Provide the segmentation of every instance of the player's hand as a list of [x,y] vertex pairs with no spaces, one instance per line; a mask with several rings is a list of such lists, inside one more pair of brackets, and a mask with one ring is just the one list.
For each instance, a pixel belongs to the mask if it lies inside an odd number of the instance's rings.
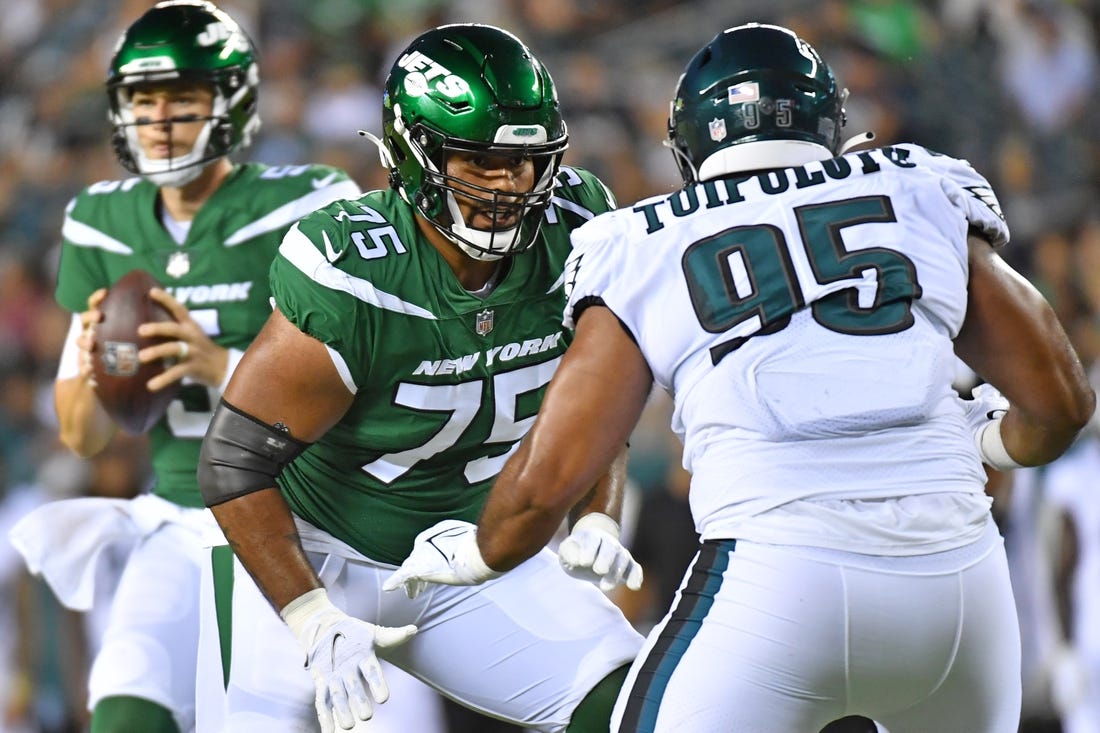
[[1091,683],[1089,669],[1078,652],[1066,643],[1057,644],[1051,656],[1050,669],[1050,678],[1051,696],[1055,709],[1064,716],[1072,712],[1087,699]]
[[996,470],[1004,471],[1022,467],[1006,449],[1001,431],[1002,427],[1002,419],[1010,407],[1010,403],[996,388],[989,384],[983,384],[973,389],[973,399],[963,401],[967,421],[973,435],[979,456],[985,465]]
[[993,421],[1003,416],[1009,408],[1009,402],[992,384],[984,383],[972,389],[972,399],[963,401],[968,423],[975,436],[979,437],[981,432]]
[[416,598],[431,583],[450,585],[477,585],[502,574],[489,568],[481,556],[476,540],[477,526],[460,520],[444,520],[421,532],[415,539],[413,548],[409,556],[382,586],[384,591],[391,591],[403,586],[409,598]]
[[174,360],[174,364],[159,375],[150,380],[147,386],[150,391],[158,391],[186,377],[190,378],[209,386],[216,387],[223,383],[229,361],[228,350],[214,343],[190,314],[187,308],[166,291],[156,287],[150,291],[150,299],[162,305],[171,315],[174,320],[141,324],[138,331],[141,336],[148,338],[156,337],[170,339],[164,343],[142,349],[138,358],[144,363],[165,359]]
[[77,336],[76,343],[79,350],[79,375],[90,384],[94,386],[93,352],[95,348],[95,326],[102,321],[103,316],[99,308],[107,293],[107,289],[101,288],[91,294],[87,301],[87,310],[80,313],[81,331]]
[[322,733],[353,729],[358,721],[369,720],[373,714],[373,705],[386,702],[390,694],[374,650],[389,648],[403,643],[417,633],[417,626],[389,627],[375,625],[350,616],[334,606],[322,588],[309,592],[288,604],[281,614],[294,633],[307,656],[307,665],[314,679],[316,692],[315,705]]
[[590,513],[580,518],[574,526],[571,533],[559,546],[558,555],[560,564],[569,575],[598,584],[602,591],[609,592],[622,582],[631,590],[639,590],[643,580],[643,571],[641,567],[619,540],[620,530],[618,523],[603,513]]

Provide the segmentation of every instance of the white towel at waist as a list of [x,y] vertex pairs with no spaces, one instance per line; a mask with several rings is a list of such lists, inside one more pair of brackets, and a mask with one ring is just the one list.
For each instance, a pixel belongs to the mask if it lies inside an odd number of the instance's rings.
[[145,538],[165,524],[180,525],[195,532],[197,541],[207,546],[218,544],[220,531],[209,509],[185,508],[153,495],[143,495],[130,500],[89,497],[61,500],[45,504],[28,513],[9,531],[9,539],[25,560],[30,573],[42,576],[65,607],[84,612],[91,608],[95,594],[96,569],[107,547],[115,547],[128,554]]

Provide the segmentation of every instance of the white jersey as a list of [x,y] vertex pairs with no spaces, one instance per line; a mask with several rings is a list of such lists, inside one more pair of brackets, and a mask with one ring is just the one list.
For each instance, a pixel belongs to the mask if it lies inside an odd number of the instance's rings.
[[967,312],[967,232],[974,229],[998,247],[1008,241],[1008,231],[990,184],[967,163],[912,145],[897,145],[771,172],[709,181],[598,217],[573,233],[574,250],[567,267],[570,291],[564,322],[571,327],[585,304],[600,302],[612,310],[639,345],[658,384],[674,395],[673,429],[684,443],[684,467],[692,473],[691,506],[702,538],[742,538],[884,553],[908,554],[944,550],[974,541],[989,518],[984,472],[960,402],[951,385],[955,360],[952,343]]

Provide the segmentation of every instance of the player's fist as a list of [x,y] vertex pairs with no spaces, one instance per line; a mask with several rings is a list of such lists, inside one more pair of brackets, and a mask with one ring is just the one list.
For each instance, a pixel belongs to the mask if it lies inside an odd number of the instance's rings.
[[561,544],[558,550],[559,562],[569,575],[598,584],[602,591],[607,592],[623,582],[631,590],[639,590],[643,580],[643,572],[641,567],[619,540],[620,527],[612,518],[602,513],[590,513],[578,520],[569,536]]

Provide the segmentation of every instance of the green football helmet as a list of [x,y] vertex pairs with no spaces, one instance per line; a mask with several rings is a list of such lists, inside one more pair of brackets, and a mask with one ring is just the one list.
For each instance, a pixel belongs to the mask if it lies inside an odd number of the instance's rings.
[[689,184],[740,171],[787,167],[836,156],[840,151],[840,134],[845,121],[843,104],[848,92],[839,88],[832,70],[813,47],[790,30],[779,26],[752,23],[725,30],[695,54],[680,78],[670,110],[668,146],[672,148],[684,183]]
[[[546,68],[522,42],[507,31],[488,25],[458,24],[434,28],[415,39],[395,62],[386,80],[383,104],[383,138],[378,142],[384,163],[390,170],[390,185],[441,233],[473,259],[494,260],[523,251],[533,245],[551,198],[568,139],[554,84]],[[535,165],[535,184],[530,192],[506,194],[462,181],[446,174],[446,155],[457,152],[529,157]],[[461,184],[463,197],[475,198],[491,212],[518,212],[520,223],[509,228],[482,230],[467,226],[455,200],[455,184]]]
[[[171,0],[156,4],[126,30],[117,43],[108,73],[109,118],[113,126],[112,144],[123,167],[160,185],[181,186],[195,179],[208,163],[249,144],[260,126],[257,108],[259,77],[255,48],[245,32],[225,13],[209,2]],[[130,95],[136,84],[177,80],[210,84],[214,94],[213,111],[192,151],[187,155],[161,160],[148,159],[138,141],[136,126],[149,123],[134,116]]]

